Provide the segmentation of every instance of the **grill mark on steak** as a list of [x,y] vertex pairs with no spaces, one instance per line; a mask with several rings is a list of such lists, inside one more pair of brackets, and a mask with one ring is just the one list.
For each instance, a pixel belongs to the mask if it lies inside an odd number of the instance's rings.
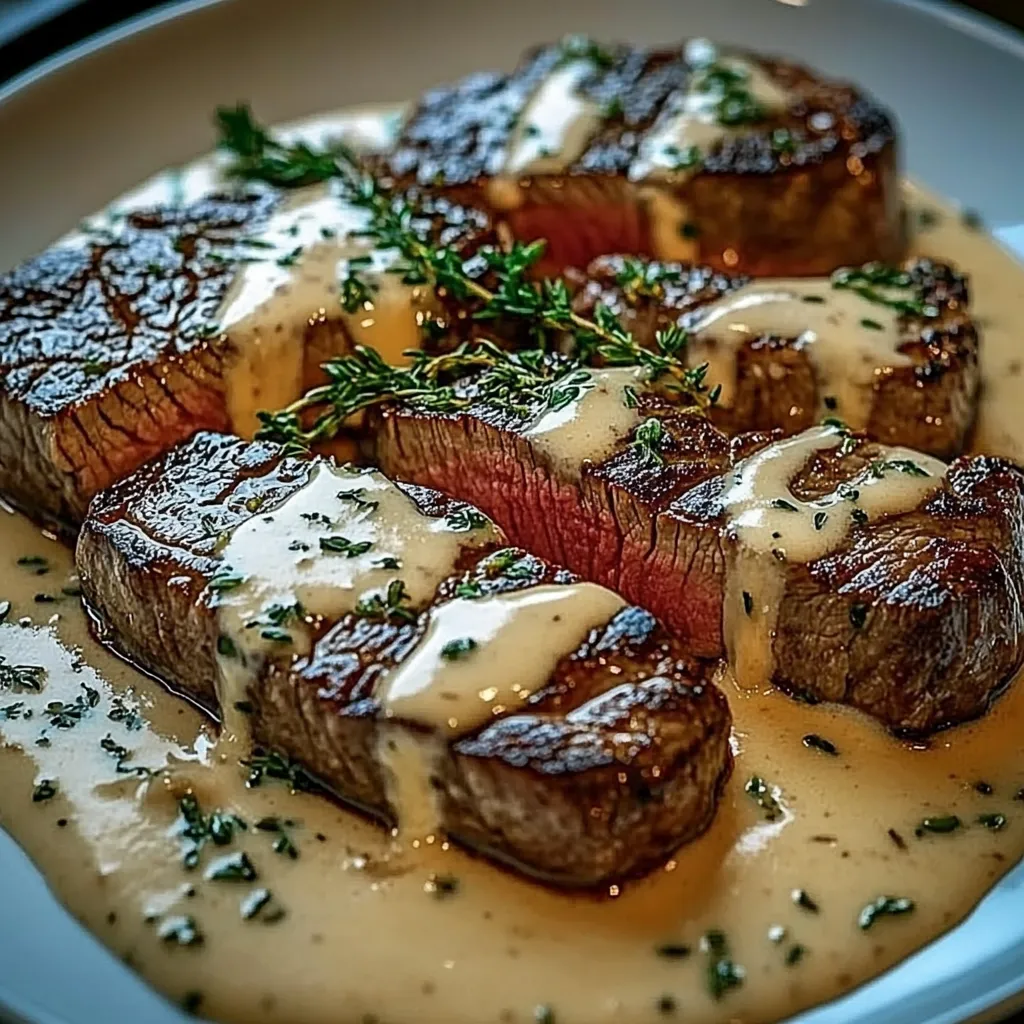
[[[731,764],[728,709],[724,698],[647,612],[628,606],[590,634],[518,712],[510,712],[448,743],[434,773],[442,825],[460,843],[539,878],[563,886],[596,886],[646,871],[708,827]],[[97,496],[82,529],[75,558],[88,605],[110,646],[194,700],[215,710],[217,616],[201,597],[219,566],[220,538],[254,515],[245,503],[262,497],[258,516],[272,511],[310,477],[310,462],[282,456],[277,446],[202,432]],[[513,566],[500,566],[494,543],[482,549],[464,549],[430,605],[411,622],[374,621],[351,614],[322,628],[307,658],[273,661],[252,690],[254,741],[297,759],[342,798],[393,824],[395,814],[378,748],[392,730],[419,730],[383,718],[375,693],[389,670],[406,658],[425,631],[432,607],[457,595],[458,585],[473,581],[485,595],[514,592],[542,584],[572,584],[578,577],[519,550]],[[428,515],[444,516],[466,505],[412,484],[400,485]]]
[[[905,445],[948,460],[960,452],[975,418],[980,380],[978,331],[971,317],[967,279],[950,266],[918,258],[902,265],[912,281],[913,294],[937,312],[935,316],[900,315],[900,351],[911,363],[876,367],[869,418],[862,428],[874,441]],[[617,255],[596,259],[585,272],[571,275],[577,290],[573,308],[591,318],[599,304],[611,309],[640,343],[652,346],[657,332],[672,326],[690,327],[702,309],[745,286],[749,278],[722,274],[708,267],[629,260]],[[734,397],[728,408],[721,405],[711,412],[715,424],[730,434],[780,428],[786,435],[798,433],[819,421],[823,395],[807,350],[798,338],[764,334],[744,342],[737,352]],[[638,289],[627,286],[631,274],[638,270],[655,284]],[[841,407],[833,415],[844,418]]]
[[[838,266],[877,260],[895,262],[904,255],[905,239],[899,191],[896,129],[891,114],[851,85],[829,81],[799,65],[729,48],[722,53],[752,62],[792,96],[788,109],[755,125],[745,125],[706,154],[701,169],[667,181],[667,192],[688,208],[689,258],[726,270],[764,276],[790,276],[827,273]],[[680,252],[655,252],[647,200],[640,190],[653,181],[633,182],[627,178],[643,142],[690,75],[681,46],[676,50],[635,50],[623,46],[607,47],[608,60],[580,82],[578,91],[606,113],[581,154],[561,172],[515,175],[523,203],[508,214],[508,224],[522,241],[547,238],[550,250],[538,270],[555,274],[567,265],[582,267],[596,256],[613,251],[680,259]],[[439,190],[469,204],[499,212],[490,183],[500,178],[506,148],[534,90],[563,59],[562,46],[550,46],[530,51],[512,74],[475,74],[422,96],[392,151],[379,158],[378,165],[399,182]]]
[[[854,528],[843,548],[807,565],[787,563],[774,650],[776,685],[808,699],[849,702],[899,732],[924,733],[979,715],[1008,682],[1024,658],[1024,475],[1015,465],[998,458],[972,457],[955,460],[941,489],[918,510]],[[771,434],[743,435],[730,441],[706,420],[668,410],[644,394],[647,411],[659,416],[665,432],[660,464],[649,463],[627,438],[614,455],[599,464],[584,463],[576,480],[559,477],[522,436],[522,421],[478,402],[459,413],[439,413],[398,405],[382,408],[376,425],[375,454],[384,472],[471,501],[503,528],[512,542],[619,592],[628,600],[650,609],[699,657],[722,654],[722,600],[730,542],[720,499],[729,470],[742,458],[768,445]],[[795,493],[814,495],[850,478],[868,460],[886,456],[878,445],[860,438],[845,457],[818,455],[794,482]],[[462,383],[462,394],[473,396],[477,383]]]

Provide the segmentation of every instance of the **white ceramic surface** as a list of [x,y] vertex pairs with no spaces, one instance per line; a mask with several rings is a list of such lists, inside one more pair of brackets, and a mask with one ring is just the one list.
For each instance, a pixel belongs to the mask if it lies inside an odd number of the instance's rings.
[[[1024,250],[1024,196],[1020,183],[1024,159],[1024,40],[950,6],[889,0],[573,0],[525,0],[474,5],[447,0],[398,0],[351,3],[335,0],[225,0],[172,6],[55,59],[0,91],[0,269],[43,247],[91,211],[163,165],[177,163],[210,147],[209,114],[216,103],[248,98],[262,118],[274,121],[355,102],[402,99],[429,84],[481,67],[509,65],[528,43],[574,31],[644,43],[700,34],[805,58],[827,71],[860,79],[898,112],[907,141],[907,164],[914,175],[976,209]],[[40,878],[13,844],[0,833],[0,1014],[37,1024],[167,1024],[184,1019],[96,943],[52,900]],[[1023,866],[1004,879],[965,924],[887,975],[843,1000],[801,1016],[800,1024],[941,1024],[997,1017],[1019,1002],[1024,988],[1024,871]]]

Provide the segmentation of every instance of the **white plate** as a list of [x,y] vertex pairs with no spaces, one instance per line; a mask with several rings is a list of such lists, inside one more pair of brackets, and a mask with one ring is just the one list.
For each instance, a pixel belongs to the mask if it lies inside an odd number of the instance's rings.
[[[493,4],[388,0],[347,4],[337,0],[210,0],[167,8],[54,59],[0,91],[0,269],[46,246],[84,216],[161,167],[203,152],[211,144],[210,113],[217,103],[250,99],[262,119],[274,121],[363,101],[404,99],[429,84],[478,68],[510,65],[523,46],[573,30],[649,44],[698,33],[803,58],[829,72],[858,79],[898,112],[907,142],[907,164],[914,175],[981,212],[989,223],[1005,229],[1024,221],[1024,194],[1019,185],[1024,164],[1024,40],[947,5],[879,0],[561,0],[522,0]],[[31,1024],[167,1024],[184,1019],[115,960],[57,905],[34,870],[13,844],[0,834],[0,1003]],[[972,1019],[993,1019],[1024,997],[1024,867],[1002,881],[966,923],[890,973],[842,1000],[801,1016],[801,1024],[945,1024]]]

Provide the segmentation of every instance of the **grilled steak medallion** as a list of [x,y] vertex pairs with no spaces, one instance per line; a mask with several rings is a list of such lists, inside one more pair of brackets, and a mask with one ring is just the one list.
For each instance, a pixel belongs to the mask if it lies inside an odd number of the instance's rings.
[[612,252],[705,263],[717,269],[763,276],[825,275],[838,266],[902,259],[905,245],[894,122],[890,114],[851,85],[826,80],[802,66],[737,50],[721,50],[700,39],[671,50],[638,50],[623,46],[603,47],[576,37],[529,52],[513,74],[479,73],[428,93],[419,102],[393,150],[381,158],[381,166],[401,183],[415,182],[504,216],[518,239],[548,239],[548,258],[540,270],[550,274]]
[[908,261],[901,269],[874,265],[840,271],[830,279],[752,281],[692,265],[652,263],[614,256],[599,258],[574,279],[579,288],[575,303],[577,311],[591,317],[599,304],[611,309],[640,341],[652,343],[657,332],[677,325],[688,331],[690,364],[709,363],[707,383],[723,387],[713,418],[726,433],[780,428],[786,435],[805,430],[826,416],[837,417],[883,443],[904,445],[947,459],[959,453],[974,419],[979,382],[978,335],[970,315],[967,281],[952,268],[926,260]]
[[981,714],[1022,661],[1024,509],[1021,470],[998,458],[960,458],[948,468],[927,456],[879,445],[834,428],[815,428],[781,444],[763,433],[729,439],[706,420],[677,412],[646,391],[633,370],[592,371],[589,385],[575,379],[578,398],[554,411],[539,397],[523,417],[488,401],[485,377],[468,378],[456,389],[466,404],[448,413],[400,405],[382,410],[375,452],[383,471],[471,501],[504,529],[512,541],[650,609],[696,654],[711,657],[730,647],[735,667],[755,685],[767,679],[806,699],[850,702],[897,730],[922,733]]
[[203,432],[96,497],[80,536],[77,560],[87,601],[113,647],[209,708],[222,707],[227,725],[235,729],[242,706],[255,742],[294,757],[343,798],[390,822],[441,828],[472,848],[559,885],[592,886],[644,871],[707,827],[731,764],[726,701],[649,614],[518,549],[502,547],[503,537],[474,509],[417,486],[391,484],[378,474],[282,456],[277,447]]
[[[26,510],[70,530],[82,519],[92,494],[199,429],[253,433],[258,409],[280,409],[321,379],[320,363],[359,342],[382,345],[392,358],[419,341],[416,318],[427,300],[420,289],[403,286],[398,275],[380,273],[387,259],[368,253],[366,241],[348,235],[364,226],[364,214],[317,186],[284,196],[271,192],[205,199],[185,207],[134,211],[105,230],[58,245],[0,279],[0,491]],[[470,245],[491,237],[481,216],[428,198],[423,211],[439,241]]]

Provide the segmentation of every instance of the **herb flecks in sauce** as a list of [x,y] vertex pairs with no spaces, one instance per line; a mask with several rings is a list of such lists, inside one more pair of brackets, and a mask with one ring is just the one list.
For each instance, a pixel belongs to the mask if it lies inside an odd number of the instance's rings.
[[713,999],[719,1000],[730,990],[743,984],[746,970],[731,959],[727,938],[723,932],[716,930],[710,930],[701,939],[701,948],[707,957],[706,982],[708,990]]
[[761,808],[765,820],[772,822],[776,821],[782,814],[782,807],[778,800],[773,793],[771,788],[760,776],[752,776],[745,785],[745,791],[757,804]]
[[915,908],[914,901],[904,897],[880,896],[862,909],[858,917],[858,925],[861,930],[869,930],[881,917],[902,915],[912,912]]

